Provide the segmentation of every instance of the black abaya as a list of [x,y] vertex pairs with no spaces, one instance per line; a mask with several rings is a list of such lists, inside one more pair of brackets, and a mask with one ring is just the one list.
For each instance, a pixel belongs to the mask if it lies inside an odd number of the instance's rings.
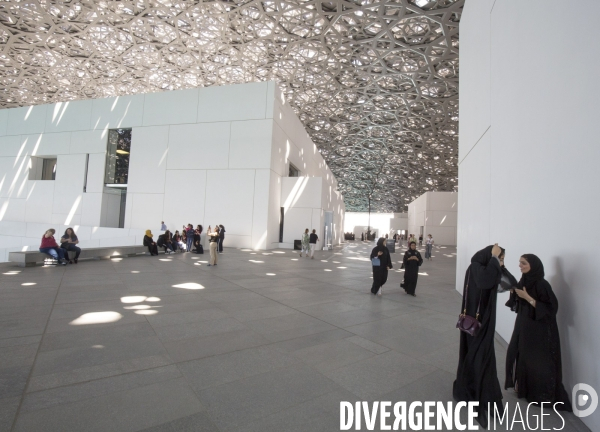
[[[547,402],[554,403],[559,402],[563,404],[555,406],[557,410],[573,411],[562,381],[562,371],[560,342],[556,316],[558,308],[558,302],[549,283],[543,277],[543,265],[540,279],[527,281],[521,280],[519,287],[525,286],[528,294],[535,300],[535,308],[526,300],[518,297],[516,293],[512,293],[506,305],[517,313],[514,331],[507,351],[505,388],[515,387],[519,398],[526,398],[528,402]],[[528,260],[533,270],[534,262]]]
[[[423,260],[419,252],[415,250],[410,249],[406,251],[403,259],[404,269],[405,269],[403,287],[406,292],[411,295],[415,294],[418,277],[418,269],[423,264]],[[418,261],[408,259],[412,256],[416,256],[418,259]]]
[[459,362],[457,372],[457,377],[453,385],[453,396],[456,401],[479,401],[478,421],[485,428],[487,424],[487,412],[489,402],[492,411],[494,403],[501,403],[502,395],[497,375],[494,341],[496,318],[496,305],[498,285],[502,275],[499,259],[491,257],[492,245],[474,254],[465,276],[464,288],[468,285],[467,303],[466,307],[468,315],[475,317],[480,300],[479,319],[482,327],[474,337],[462,332],[460,334],[460,341]]
[[389,251],[385,246],[379,244],[372,250],[370,258],[372,259],[378,256],[379,251],[383,252],[381,256],[379,256],[380,262],[380,266],[372,266],[373,272],[373,282],[371,290],[371,294],[377,294],[381,287],[386,283],[388,276],[388,268],[391,269],[392,267],[392,263]]

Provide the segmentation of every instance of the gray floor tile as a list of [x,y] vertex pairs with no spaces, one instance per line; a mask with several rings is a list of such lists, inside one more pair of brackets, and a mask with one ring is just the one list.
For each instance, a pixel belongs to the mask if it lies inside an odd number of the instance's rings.
[[187,379],[189,384],[197,391],[210,387],[235,381],[275,370],[292,366],[299,363],[298,360],[268,346],[252,348],[178,364],[178,367]]

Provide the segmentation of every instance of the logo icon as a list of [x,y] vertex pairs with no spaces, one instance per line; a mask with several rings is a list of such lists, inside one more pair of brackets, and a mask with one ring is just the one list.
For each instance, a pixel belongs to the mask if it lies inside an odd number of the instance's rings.
[[581,383],[575,385],[572,392],[573,408],[573,413],[578,417],[586,417],[592,414],[596,409],[598,405],[598,395],[594,388],[587,384]]

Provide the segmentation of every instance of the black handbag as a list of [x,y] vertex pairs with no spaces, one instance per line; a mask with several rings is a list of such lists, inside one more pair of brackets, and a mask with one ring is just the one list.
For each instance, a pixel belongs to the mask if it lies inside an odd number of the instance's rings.
[[463,292],[463,303],[462,307],[463,311],[459,316],[456,326],[459,330],[472,336],[476,336],[481,327],[481,323],[479,320],[479,312],[480,310],[481,296],[479,301],[475,317],[466,314],[466,306],[467,302],[468,288],[470,276],[470,268],[468,271],[467,282],[466,286]]

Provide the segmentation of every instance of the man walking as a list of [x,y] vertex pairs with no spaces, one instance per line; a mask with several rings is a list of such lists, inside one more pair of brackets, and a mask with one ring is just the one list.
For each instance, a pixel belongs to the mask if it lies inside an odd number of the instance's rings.
[[313,229],[309,239],[310,249],[310,253],[311,259],[314,259],[314,252],[316,248],[316,244],[319,240],[319,239],[316,233],[316,229]]

